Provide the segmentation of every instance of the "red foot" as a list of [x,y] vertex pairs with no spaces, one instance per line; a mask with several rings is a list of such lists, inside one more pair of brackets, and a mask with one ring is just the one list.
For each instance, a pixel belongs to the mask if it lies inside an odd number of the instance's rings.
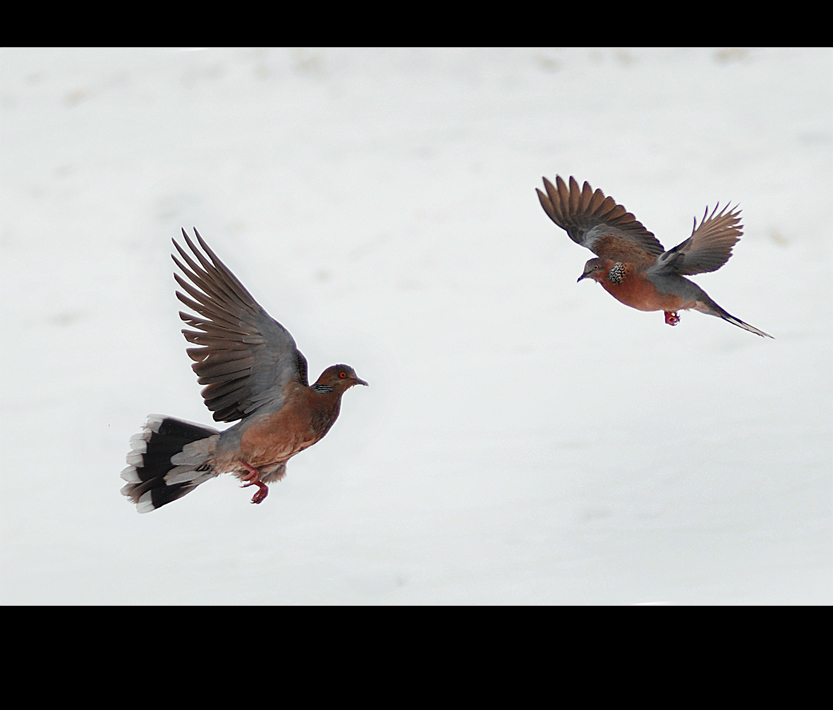
[[670,312],[666,311],[665,314],[665,323],[671,326],[676,326],[680,321],[678,314],[675,312]]
[[248,472],[241,480],[248,481],[241,487],[245,488],[254,485],[258,486],[258,490],[254,495],[251,501],[254,504],[259,504],[265,499],[268,494],[268,486],[259,480],[260,473],[259,470],[251,466],[245,462],[241,462]]
[[258,485],[258,491],[254,495],[250,503],[257,504],[261,503],[265,499],[268,494],[269,490],[267,485],[259,481],[254,481],[251,483],[247,483],[242,487],[247,487],[253,485]]

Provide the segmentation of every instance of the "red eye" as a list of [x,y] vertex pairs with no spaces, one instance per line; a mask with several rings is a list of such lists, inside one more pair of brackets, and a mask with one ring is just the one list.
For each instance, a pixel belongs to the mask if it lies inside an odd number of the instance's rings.
[[343,379],[344,378],[347,376],[346,372],[342,371],[340,372],[339,373],[339,377]]

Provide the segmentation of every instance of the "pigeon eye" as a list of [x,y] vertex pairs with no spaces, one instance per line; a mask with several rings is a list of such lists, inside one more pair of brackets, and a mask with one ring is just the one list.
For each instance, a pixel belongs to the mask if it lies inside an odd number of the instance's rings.
[[346,372],[342,371],[340,372],[339,373],[339,378],[343,378],[342,379],[346,377]]

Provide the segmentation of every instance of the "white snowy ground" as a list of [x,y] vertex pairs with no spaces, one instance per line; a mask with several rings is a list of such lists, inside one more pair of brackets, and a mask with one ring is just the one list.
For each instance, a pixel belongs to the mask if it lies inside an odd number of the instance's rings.
[[[0,601],[6,604],[829,604],[833,602],[831,217],[833,204],[833,52],[828,49],[524,49],[0,50],[0,275],[2,279],[2,547]],[[179,332],[169,240],[195,225],[269,312],[293,333],[315,376],[327,365],[346,361],[371,385],[345,394],[341,418],[323,441],[290,462],[287,477],[260,507],[226,475],[157,512],[141,516],[119,493],[128,441],[151,411],[211,424]],[[679,327],[620,305],[591,282],[575,283],[589,254],[548,221],[534,193],[543,175],[584,179],[627,206],[669,248],[689,235],[693,217],[718,200],[740,203],[746,233],[723,270],[695,278],[728,311],[775,336],[769,341],[702,314],[684,311]]]

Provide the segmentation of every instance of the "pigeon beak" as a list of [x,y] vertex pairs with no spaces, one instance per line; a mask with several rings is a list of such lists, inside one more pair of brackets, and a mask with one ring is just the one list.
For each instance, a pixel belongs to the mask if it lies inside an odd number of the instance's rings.
[[367,382],[357,377],[353,377],[353,384],[357,384],[361,385],[368,386]]
[[583,274],[578,278],[576,283],[578,283],[585,278],[586,278],[586,274]]

